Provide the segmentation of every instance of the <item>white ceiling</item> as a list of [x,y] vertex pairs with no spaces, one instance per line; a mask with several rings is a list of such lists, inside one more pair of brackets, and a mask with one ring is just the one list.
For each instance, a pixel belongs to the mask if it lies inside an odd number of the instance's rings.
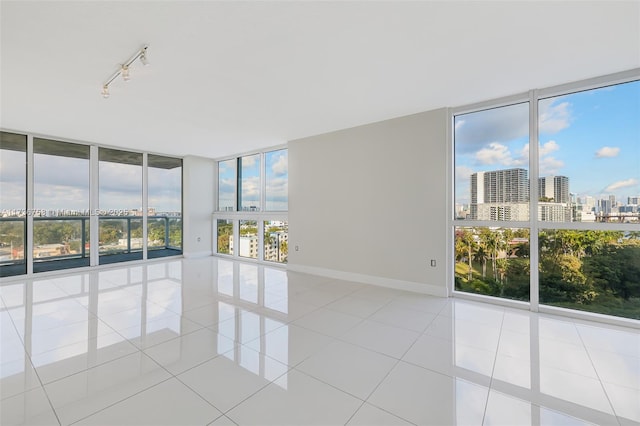
[[[446,106],[457,106],[557,84],[640,67],[640,1],[525,1],[301,2],[138,1],[1,1],[1,95],[0,126],[6,130],[20,130],[77,140],[176,155],[198,155],[215,158],[281,144],[289,140]],[[131,82],[114,81],[109,100],[100,96],[101,84],[144,43],[149,43],[150,67],[133,66]]]

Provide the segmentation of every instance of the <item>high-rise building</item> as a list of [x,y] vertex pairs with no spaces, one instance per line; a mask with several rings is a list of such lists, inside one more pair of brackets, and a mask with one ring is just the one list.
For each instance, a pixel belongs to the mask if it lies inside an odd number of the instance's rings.
[[584,212],[594,212],[596,209],[596,204],[597,206],[596,199],[592,196],[587,196],[589,195],[582,197],[578,197],[578,199],[579,209]]
[[547,177],[540,177],[538,181],[539,197],[541,200],[550,201],[557,203],[570,203],[569,178],[565,176],[549,176]]
[[609,197],[608,199],[602,199],[598,200],[597,211],[599,213],[604,214],[608,214],[612,213],[612,201]]
[[470,218],[480,220],[528,220],[528,210],[526,206],[529,200],[528,174],[527,170],[520,168],[472,173],[471,178],[471,194]]

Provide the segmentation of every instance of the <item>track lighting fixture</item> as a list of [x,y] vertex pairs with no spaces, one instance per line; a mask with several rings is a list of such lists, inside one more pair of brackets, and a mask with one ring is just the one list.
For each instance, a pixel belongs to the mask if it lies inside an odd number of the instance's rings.
[[104,98],[108,98],[110,94],[109,91],[109,86],[118,76],[122,76],[123,81],[130,81],[130,67],[138,58],[145,67],[149,64],[148,59],[148,45],[145,45],[133,55],[126,61],[120,65],[120,68],[111,75],[103,84],[101,93]]

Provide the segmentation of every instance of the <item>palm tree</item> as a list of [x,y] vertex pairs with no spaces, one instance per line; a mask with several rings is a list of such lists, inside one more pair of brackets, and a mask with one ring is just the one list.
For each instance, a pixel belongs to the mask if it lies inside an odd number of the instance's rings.
[[484,228],[481,233],[481,239],[486,247],[491,260],[493,274],[493,278],[497,281],[498,277],[497,268],[497,256],[499,252],[501,244],[500,242],[501,238],[499,231],[493,231],[487,228]]
[[464,230],[461,235],[461,239],[465,246],[466,250],[466,255],[468,262],[468,281],[472,280],[473,265],[472,267],[473,250],[476,245],[475,236],[472,232],[468,230]]
[[486,269],[487,261],[489,257],[489,254],[483,241],[480,241],[477,245],[476,252],[474,256],[474,261],[482,263],[482,278],[485,279],[486,277]]

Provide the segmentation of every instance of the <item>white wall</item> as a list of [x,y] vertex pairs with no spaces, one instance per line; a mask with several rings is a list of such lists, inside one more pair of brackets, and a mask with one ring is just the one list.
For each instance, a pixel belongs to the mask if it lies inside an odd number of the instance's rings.
[[193,156],[186,156],[183,160],[183,251],[184,257],[197,257],[212,255],[212,214],[214,207],[214,160]]
[[[289,142],[289,269],[446,296],[447,207],[447,109],[427,112]],[[436,259],[436,267],[430,267],[430,259]]]

